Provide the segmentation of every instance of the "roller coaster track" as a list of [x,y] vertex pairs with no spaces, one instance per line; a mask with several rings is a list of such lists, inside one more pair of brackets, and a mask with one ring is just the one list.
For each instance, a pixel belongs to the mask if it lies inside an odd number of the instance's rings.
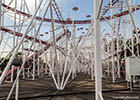
[[[89,24],[93,21],[89,20],[77,20],[71,21],[59,20],[55,20],[55,23],[62,24],[74,24],[72,23],[77,24]],[[113,17],[109,16],[103,17],[103,16],[99,19],[102,21],[110,20],[115,18],[118,17],[124,16],[129,14],[129,10],[125,10],[127,11],[124,11],[120,13],[114,14]],[[22,15],[29,18],[33,16],[29,14],[18,10],[15,11],[15,9],[6,5],[7,4],[2,4],[3,7],[13,12],[16,12],[16,14]],[[140,9],[140,5],[136,5],[138,6],[132,8],[131,13],[135,12],[135,11]],[[48,19],[46,18],[42,21],[47,22],[51,22],[51,19]],[[36,20],[41,21],[42,19],[42,18],[38,16],[37,15]]]
[[[105,6],[107,8],[107,7],[110,7],[111,4],[112,6],[115,5],[116,3],[119,2],[119,0],[112,0],[111,3],[110,2],[107,4],[107,6]],[[102,15],[101,16],[104,16],[109,11],[109,8],[102,11]],[[112,3],[112,4],[111,3]]]
[[[61,20],[59,19],[63,19],[61,18],[58,19],[60,20],[55,20],[55,23],[62,24],[74,24],[72,23],[77,24],[89,24],[93,21],[89,20],[79,20],[69,21]],[[33,58],[34,55],[38,55],[36,56],[40,55],[52,45],[52,41],[51,43],[49,43],[45,41],[39,40],[36,38],[35,41],[36,42],[40,43],[41,41],[41,43],[46,45],[46,46],[42,48],[44,49],[38,50],[41,52],[36,52],[32,55],[29,57],[28,57],[27,61]],[[129,10],[125,10],[127,11],[124,11],[120,13],[114,14],[113,17],[109,16],[103,17],[103,15],[100,19],[100,21],[104,21],[114,19],[114,18],[124,16],[129,14]],[[33,16],[29,14],[18,10],[15,10],[15,9],[11,7],[6,5],[7,4],[2,4],[3,7],[11,11],[16,13],[17,14],[30,18]],[[12,30],[2,27],[0,27],[0,30],[10,33],[19,37],[22,37],[22,34],[18,32],[13,32]],[[67,33],[65,30],[64,33],[60,35],[56,38],[56,42],[60,40],[61,38],[67,34]],[[136,5],[138,6],[132,8],[131,13],[132,13],[140,9],[140,5]],[[26,38],[29,40],[33,40],[34,38],[30,36],[26,35],[25,39]],[[37,16],[36,17],[35,16],[36,20],[41,21],[42,19],[41,17]],[[48,19],[46,18],[42,21],[47,22],[51,22],[51,19]],[[63,52],[63,48],[58,48],[61,49]],[[118,0],[116,0],[117,3]],[[62,13],[57,13],[60,14]],[[114,2],[113,4],[115,4]],[[55,9],[57,10],[59,9]],[[56,11],[58,12],[60,11]],[[59,14],[58,16],[60,16]],[[103,14],[104,16],[104,13]]]
[[[43,47],[43,49],[38,50],[41,52],[36,52],[29,57],[27,58],[27,62],[28,61],[33,58],[34,54],[36,56],[40,55],[50,47],[53,43],[52,42],[50,43],[46,41],[40,40],[36,38],[35,38],[35,42],[40,43],[45,45],[47,45]],[[7,32],[13,35],[20,37],[22,37],[23,34],[18,32],[13,32],[12,30],[2,27],[0,27],[0,30],[6,32]],[[61,34],[57,37],[56,38],[56,42],[60,40],[60,39],[68,33],[64,32],[65,33]],[[66,55],[66,54],[63,50],[63,48],[62,48],[58,46],[57,45],[57,49],[63,54]],[[34,40],[34,38],[30,36],[26,35],[25,38],[31,41]]]
[[[39,39],[35,38],[35,42],[40,43],[46,45],[46,47],[43,48],[43,49],[39,50],[39,52],[37,52],[29,57],[27,60],[27,61],[30,60],[31,58],[33,58],[34,55],[41,55],[42,54],[42,51],[44,51],[47,50],[50,47],[50,45],[52,45],[53,44],[46,41],[40,40]],[[7,32],[13,35],[15,35],[15,36],[22,37],[23,34],[18,32],[14,32],[11,30],[3,27],[1,27],[0,30],[4,31],[4,32]],[[57,47],[57,48],[64,56],[66,56],[66,52],[63,47],[61,47],[57,45],[56,47]],[[27,35],[25,36],[25,38],[31,41],[34,40],[34,37],[32,37]],[[85,35],[80,35],[79,37],[80,37],[80,40],[81,40],[82,37],[85,37]],[[57,37],[57,41],[62,38]],[[40,51],[41,51],[41,53],[39,54]],[[90,36],[91,34],[89,34]],[[80,42],[80,41],[79,41]]]
[[[3,7],[11,11],[16,12],[16,14],[22,15],[28,17],[29,18],[33,16],[24,12],[22,12],[18,10],[15,11],[15,9],[4,4],[2,4]],[[113,15],[112,19],[118,17],[124,16],[128,14],[129,14],[129,10],[125,10],[127,11],[124,11],[120,13]],[[91,23],[91,20],[76,20],[75,19],[74,24],[87,24]],[[72,24],[73,21],[69,21],[59,20],[55,20],[55,23],[64,24]],[[0,30],[2,30],[6,32],[12,33],[13,34],[10,29],[7,29],[3,27],[1,27]],[[100,18],[101,21],[110,20],[111,18],[109,15],[108,17],[104,17]],[[132,12],[133,12],[140,9],[140,5],[136,6],[138,7],[133,7],[131,11]],[[45,42],[41,40],[42,45],[43,44],[46,44],[47,46],[48,47],[44,47],[44,49],[48,48],[49,45],[50,47],[50,43],[47,43],[45,40]],[[66,32],[63,33],[63,34],[58,37],[57,36],[57,41],[61,39],[61,37],[65,35]],[[20,32],[15,32],[15,35],[20,37],[23,35],[19,33]],[[31,40],[35,39],[33,37],[27,36],[26,37],[27,39]],[[45,18],[44,21],[45,22],[51,22],[51,19],[49,19]],[[42,18],[37,16],[36,18],[39,22],[40,20],[41,22]],[[37,42],[39,42],[39,40],[37,39],[34,40]]]
[[[23,35],[22,33],[12,31],[12,30],[2,27],[0,27],[0,30],[6,32],[7,32],[13,35],[20,37],[24,36]],[[35,42],[47,45],[50,44],[46,41],[43,41],[36,38],[35,37]],[[31,41],[34,40],[34,37],[33,37],[26,35],[25,38]]]
[[[6,5],[7,4],[2,4],[3,7],[11,11],[16,12],[16,14],[22,15],[28,17],[29,18],[33,16],[24,12],[22,12],[18,10],[15,11],[15,9]],[[127,11],[124,11],[120,13],[113,15],[112,19],[118,17],[124,16],[128,14],[129,14],[129,10],[125,10]],[[75,19],[74,24],[87,24],[91,23],[91,20],[76,20]],[[64,24],[72,24],[73,21],[69,21],[59,20],[55,20],[55,23]],[[44,47],[44,49],[48,48],[51,44],[46,42],[47,41],[41,41],[43,40],[38,41],[40,40],[36,39],[34,40],[39,43],[40,42],[43,44],[47,45],[48,46]],[[0,30],[11,33],[12,34],[14,34],[10,29],[7,29],[3,27],[1,27]],[[108,17],[104,17],[100,18],[101,21],[110,20],[111,18],[109,15]],[[132,8],[131,12],[133,12],[140,9],[140,5],[139,5],[136,7]],[[65,31],[63,34],[57,37],[57,41],[61,39],[61,37],[65,35],[66,33]],[[16,37],[17,36],[21,37],[23,35],[21,33],[17,32],[15,32]],[[27,35],[26,38],[30,40],[33,40],[34,38]],[[51,19],[49,19],[45,18],[44,21],[45,22],[51,22]],[[36,18],[39,22],[40,20],[41,22],[42,18],[37,16]],[[114,4],[119,0],[115,0],[117,1],[112,4]]]
[[[36,56],[40,55],[45,51],[52,45],[53,45],[53,42],[50,43],[49,43],[44,47],[43,48],[43,49],[38,50],[41,52],[36,52],[27,59],[27,61],[32,58],[33,58],[34,55],[38,55]],[[67,32],[64,32],[64,33],[60,35],[56,38],[56,42],[58,42],[61,38],[67,34]]]

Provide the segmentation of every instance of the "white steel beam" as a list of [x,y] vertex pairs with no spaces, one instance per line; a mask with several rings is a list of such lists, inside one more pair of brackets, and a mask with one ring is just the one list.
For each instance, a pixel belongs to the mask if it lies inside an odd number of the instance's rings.
[[99,9],[100,5],[99,7],[101,0],[94,0],[94,35],[95,39],[94,37],[95,41],[94,43],[95,45],[95,92],[96,90],[95,94],[96,92],[96,98],[95,96],[96,100],[100,100],[100,95],[98,94],[102,92],[102,84],[101,80],[102,76],[102,68],[101,53],[101,39],[100,24],[100,19],[98,17],[99,14],[98,13]]
[[51,24],[51,29],[52,33],[51,33],[53,37],[52,36],[53,40],[53,50],[55,54],[54,63],[55,61],[55,66],[54,66],[57,70],[57,82],[60,88],[60,78],[59,67],[57,54],[56,47],[56,41],[54,27],[54,21],[53,16],[52,3],[54,1],[50,0],[50,10]]
[[7,65],[5,69],[4,70],[4,71],[1,76],[0,79],[0,85],[1,85],[6,75],[6,74],[8,71],[13,61],[14,60],[17,53],[25,37],[29,30],[31,25],[32,25],[33,21],[34,20],[39,9],[43,1],[44,0],[41,0],[41,1],[36,11],[29,24],[26,30],[26,31],[19,42],[19,43],[15,49],[12,56]]
[[[2,0],[0,0],[0,28],[2,24],[1,25],[2,21]],[[2,41],[3,35],[2,37],[2,32],[0,30],[0,46]]]
[[[8,95],[7,100],[9,100],[15,86],[17,82],[22,71],[24,67],[25,61],[26,63],[27,58],[29,55],[29,53],[34,43],[33,41],[30,47],[26,57],[25,58],[21,67],[17,74],[17,76],[10,91]],[[39,32],[42,25],[44,19],[48,10],[50,4],[50,0],[47,6],[42,19],[39,24],[38,28],[35,34],[35,36],[37,36]],[[41,0],[40,5],[39,3],[38,10],[40,6],[43,1],[44,0]],[[37,12],[37,11],[36,10],[36,12]]]
[[[112,80],[114,84],[115,81],[115,59],[114,54],[115,50],[114,41],[114,29],[115,31],[114,26],[111,30],[111,41],[112,39],[111,44],[112,48],[111,46],[112,54]],[[111,6],[110,13],[111,19],[113,19],[113,12],[112,5],[113,5],[111,0],[110,1],[110,8]],[[113,25],[113,20],[111,20],[111,24]]]

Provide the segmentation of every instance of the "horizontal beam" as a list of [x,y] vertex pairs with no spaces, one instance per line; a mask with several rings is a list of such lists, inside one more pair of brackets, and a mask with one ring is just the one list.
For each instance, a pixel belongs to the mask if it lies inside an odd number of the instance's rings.
[[[89,24],[93,22],[90,20],[75,20],[71,21],[59,20],[54,20],[55,23],[62,24]],[[124,16],[129,14],[129,10],[125,10],[127,11],[124,11],[120,13],[114,14],[111,18],[111,16],[102,17],[101,16],[100,21],[104,21],[114,19],[114,18]],[[29,14],[18,10],[15,11],[15,9],[6,5],[7,4],[2,4],[3,7],[10,10],[10,11],[15,12],[16,12],[16,14],[22,15],[29,18],[33,16]],[[137,5],[137,7],[133,7],[132,10],[131,14],[132,13],[135,11],[140,9],[140,5]],[[36,16],[36,20],[41,21],[42,19],[42,17]],[[51,19],[48,19],[46,18],[42,21],[47,22],[51,22]]]

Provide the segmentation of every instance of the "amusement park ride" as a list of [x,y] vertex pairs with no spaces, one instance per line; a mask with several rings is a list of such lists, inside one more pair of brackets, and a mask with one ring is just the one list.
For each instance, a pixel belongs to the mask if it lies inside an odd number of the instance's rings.
[[[32,79],[34,81],[36,77],[41,75],[44,73],[52,77],[56,87],[59,90],[64,90],[69,80],[74,79],[77,75],[77,73],[84,73],[90,75],[93,82],[95,78],[96,96],[96,100],[103,100],[102,91],[102,78],[111,76],[113,84],[119,78],[124,77],[130,84],[131,90],[133,81],[140,77],[140,67],[138,66],[140,61],[139,54],[140,56],[139,25],[138,20],[140,16],[138,12],[140,8],[140,0],[108,0],[108,4],[104,6],[103,3],[105,0],[93,0],[94,4],[94,19],[89,13],[86,17],[91,20],[73,20],[69,17],[66,21],[64,17],[63,17],[60,9],[55,0],[38,0],[40,1],[34,0],[35,4],[34,14],[30,13],[30,9],[28,6],[28,0],[20,0],[20,6],[18,9],[17,4],[18,0],[11,0],[7,3],[5,3],[5,0],[1,0],[0,3],[0,85],[3,85],[7,81],[13,82],[13,84],[8,96],[7,95],[7,100],[9,100],[14,89],[16,86],[16,93],[15,99],[18,100],[19,82],[20,79]],[[12,20],[12,25],[7,25],[5,19],[9,16]],[[89,28],[78,27],[78,25],[87,25]],[[79,10],[78,6],[71,9],[75,11]],[[45,23],[49,23],[49,25],[45,27]],[[79,32],[85,29],[85,32]],[[133,58],[133,62],[129,61]],[[133,69],[133,65],[137,67]],[[102,33],[102,28],[104,29]]]

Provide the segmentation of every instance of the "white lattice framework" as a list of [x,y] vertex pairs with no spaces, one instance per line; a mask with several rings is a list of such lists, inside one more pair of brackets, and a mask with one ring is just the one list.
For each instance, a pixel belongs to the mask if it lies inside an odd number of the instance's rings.
[[[116,78],[120,78],[120,64],[121,52],[124,52],[123,58],[127,58],[127,50],[129,50],[135,57],[139,56],[139,28],[138,18],[140,17],[138,11],[140,9],[139,0],[109,0],[107,6],[103,6],[103,0],[94,0],[94,19],[88,20],[73,20],[68,21],[64,19],[58,6],[55,0],[34,0],[34,12],[28,5],[28,0],[10,0],[7,3],[5,0],[1,0],[0,3],[0,54],[0,58],[4,57],[3,58],[0,63],[0,65],[8,58],[10,57],[10,59],[6,65],[0,77],[0,84],[9,79],[13,84],[13,85],[6,100],[9,100],[15,86],[16,88],[16,100],[18,99],[18,94],[19,76],[23,76],[23,79],[28,78],[35,80],[36,76],[39,76],[43,73],[45,73],[52,77],[56,87],[59,90],[63,90],[70,79],[74,79],[78,73],[83,72],[87,74],[91,75],[91,81],[95,76],[96,90],[96,100],[103,100],[102,96],[101,81],[102,77],[105,77],[106,72],[110,76],[111,74],[113,83],[115,82]],[[23,63],[20,67],[11,65],[13,62],[18,52],[21,52],[22,56]],[[88,26],[87,30],[85,34],[81,34],[77,29],[79,24],[82,25],[86,24]],[[131,41],[129,41],[132,45],[128,47],[127,40],[129,37]],[[11,18],[13,20],[8,23],[6,19]],[[13,80],[13,77],[16,72],[17,76],[15,80]],[[132,34],[133,29],[137,35]],[[16,5],[20,3],[20,8]],[[136,43],[133,42],[136,37]],[[136,52],[134,46],[136,46]]]

